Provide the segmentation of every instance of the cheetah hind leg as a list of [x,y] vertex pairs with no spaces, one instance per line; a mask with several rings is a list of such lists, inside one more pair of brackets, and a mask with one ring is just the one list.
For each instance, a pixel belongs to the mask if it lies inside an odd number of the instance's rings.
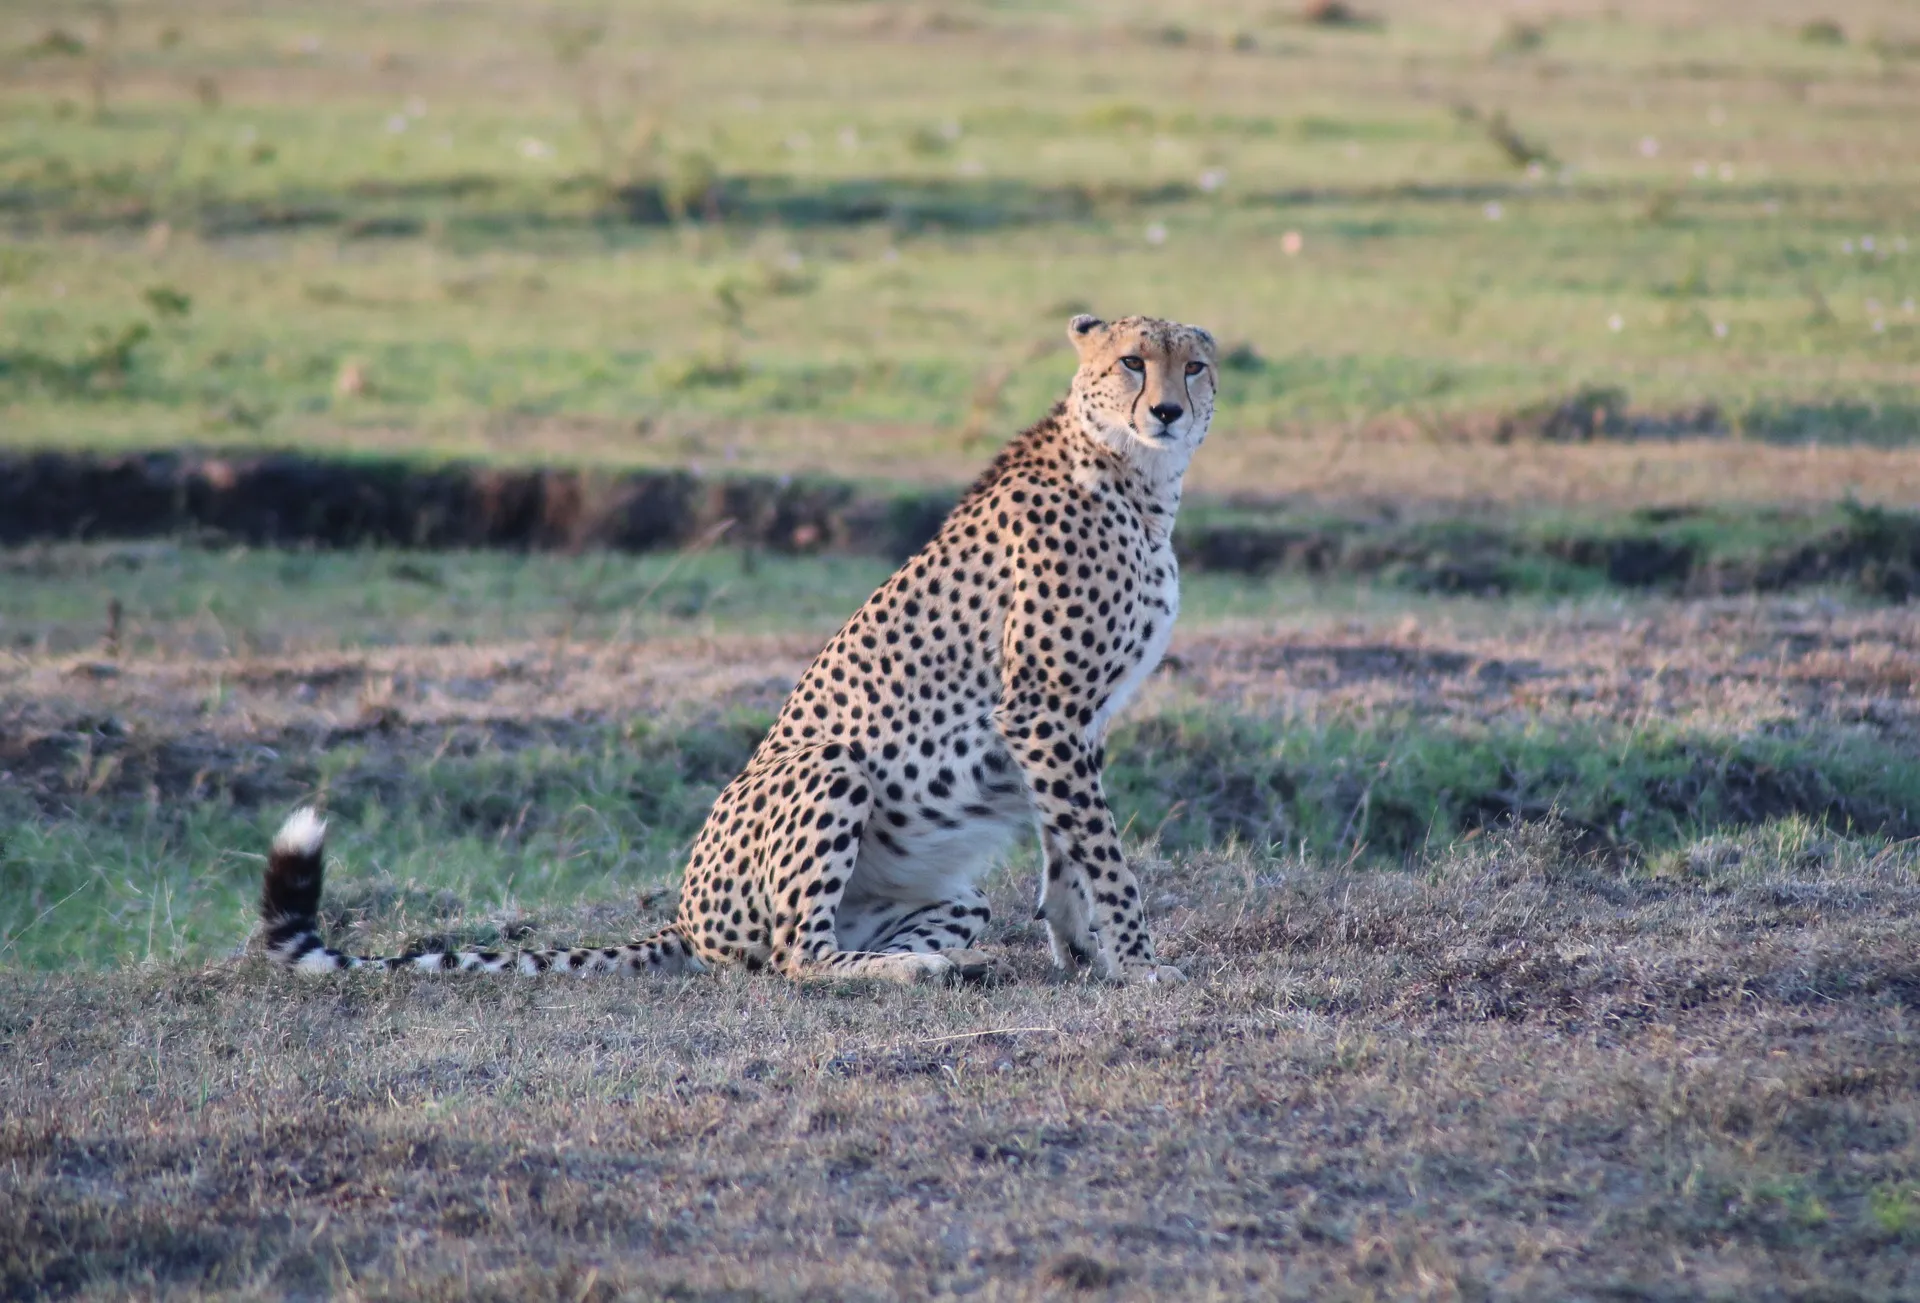
[[[787,868],[773,883],[772,967],[797,981],[857,977],[908,983],[957,981],[962,978],[962,966],[937,950],[840,949],[837,937],[839,908],[857,861],[862,835],[873,808],[871,778],[842,745],[830,743],[794,750],[757,774],[753,786],[788,808],[754,849],[762,864],[779,863]],[[756,792],[743,789],[737,800],[748,802]],[[849,936],[861,936],[863,929],[849,929]]]
[[898,918],[886,917],[876,920],[881,937],[873,947],[884,953],[938,953],[955,966],[955,975],[964,982],[987,981],[994,973],[993,957],[973,948],[992,917],[985,893],[976,887],[967,887],[953,899],[936,902],[901,914]]

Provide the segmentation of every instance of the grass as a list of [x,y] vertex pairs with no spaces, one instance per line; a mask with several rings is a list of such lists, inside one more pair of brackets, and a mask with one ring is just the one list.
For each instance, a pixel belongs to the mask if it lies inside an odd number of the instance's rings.
[[[1065,351],[1036,350],[1074,309],[1151,310],[1208,322],[1233,350],[1220,425],[1238,446],[1198,472],[1204,488],[1294,488],[1299,442],[1379,427],[1414,445],[1598,385],[1654,415],[1711,404],[1725,426],[1764,438],[1908,446],[1917,427],[1906,380],[1920,349],[1912,194],[1920,166],[1907,131],[1919,82],[1904,8],[1862,0],[1835,11],[1846,41],[1809,44],[1794,27],[1704,4],[1653,10],[1573,8],[1522,43],[1501,38],[1504,11],[1482,4],[1383,8],[1379,24],[1308,25],[1272,7],[1157,7],[1151,18],[1071,3],[1036,11],[762,3],[608,10],[598,35],[517,8],[388,10],[372,25],[325,7],[249,16],[182,0],[98,31],[62,6],[14,6],[0,31],[0,217],[12,230],[0,277],[0,422],[13,445],[287,444],[624,464],[684,461],[951,480],[979,459],[960,431],[1011,429],[1050,400],[1065,378]],[[1783,462],[1742,490],[1763,497],[1802,492]],[[1530,173],[1501,142],[1518,135],[1556,160]],[[1738,458],[1692,448],[1700,485]],[[1477,478],[1482,492],[1504,482],[1499,452]],[[1851,479],[1876,498],[1885,475],[1861,467]]]
[[555,553],[441,553],[391,549],[311,550],[211,548],[162,542],[113,545],[59,545],[15,550],[0,560],[9,598],[0,615],[0,643],[33,654],[61,654],[104,645],[114,603],[121,612],[119,649],[138,655],[231,655],[415,644],[483,644],[522,639],[644,639],[695,634],[830,633],[891,573],[888,561],[869,557],[803,557],[725,549],[636,556],[603,553],[583,558]]
[[[863,558],[324,552],[64,544],[9,553],[9,647],[0,678],[0,1286],[10,1295],[645,1297],[1152,1296],[1255,1293],[1263,1297],[1905,1297],[1916,1272],[1912,949],[1920,648],[1904,609],[1816,594],[1787,599],[1473,599],[1280,577],[1198,576],[1171,659],[1112,738],[1109,779],[1163,948],[1195,978],[1182,989],[1126,991],[1050,978],[1030,910],[1031,849],[991,877],[998,986],[912,993],[721,975],[662,983],[293,981],[245,952],[264,839],[292,803],[318,796],[334,817],[327,925],[349,947],[593,942],[641,932],[669,915],[684,845],[829,626],[878,572]],[[121,602],[118,646],[105,642],[107,601]]]
[[1358,576],[1416,591],[1538,596],[1590,595],[1614,589],[1716,594],[1847,584],[1863,595],[1903,602],[1915,588],[1920,559],[1920,519],[1908,512],[1864,504],[1851,497],[1831,509],[1738,506],[1650,506],[1629,510],[1540,506],[1437,512],[1388,501],[1360,510],[1330,510],[1314,500],[1286,507],[1215,508],[1205,504],[1183,514],[1178,541],[1188,568]]
[[[56,545],[11,553],[0,794],[0,943],[7,963],[51,967],[78,953],[103,966],[159,958],[206,960],[245,940],[263,840],[293,802],[319,798],[336,817],[337,892],[442,892],[486,910],[513,912],[667,891],[716,791],[744,762],[807,657],[883,575],[884,562],[707,551],[664,556],[231,550],[145,545]],[[1130,836],[1167,854],[1238,844],[1252,858],[1403,867],[1512,822],[1557,817],[1587,851],[1642,865],[1705,837],[1793,818],[1855,837],[1905,838],[1920,831],[1920,769],[1912,762],[1915,645],[1901,610],[1816,599],[1712,606],[1596,594],[1560,602],[1442,597],[1348,582],[1201,574],[1189,583],[1176,653],[1112,740],[1108,787]],[[1702,641],[1692,626],[1715,608],[1722,626]]]
[[[719,790],[739,769],[772,719],[749,712],[673,726],[573,727],[541,722],[274,737],[233,749],[100,732],[61,739],[21,766],[29,790],[4,802],[11,830],[0,854],[0,955],[27,967],[206,958],[237,948],[251,931],[264,841],[293,800],[317,795],[337,821],[333,848],[347,870],[333,882],[333,908],[390,897],[471,904],[475,910],[515,913],[648,895],[669,900],[681,860]],[[1397,868],[1516,820],[1559,818],[1587,847],[1638,862],[1714,834],[1791,819],[1884,839],[1920,836],[1920,770],[1904,747],[1856,740],[1729,738],[1571,726],[1552,731],[1337,716],[1305,726],[1214,714],[1154,714],[1116,730],[1107,785],[1118,818],[1154,851],[1187,853],[1237,843],[1256,863],[1306,859]],[[459,931],[463,942],[498,943],[497,925]],[[1018,873],[1034,869],[1030,848],[1013,862]]]
[[[180,660],[284,656],[403,646],[488,646],[526,641],[644,644],[657,639],[782,635],[823,640],[891,573],[892,562],[873,556],[799,555],[716,546],[657,554],[255,548],[158,541],[30,546],[0,552],[7,601],[0,608],[0,645],[27,664],[84,654]],[[1512,602],[1472,600],[1433,583],[1367,582],[1362,578],[1304,578],[1299,569],[1220,573],[1201,570],[1183,579],[1183,620],[1198,626],[1273,618],[1288,612],[1386,619],[1448,611],[1457,619],[1489,623],[1546,609],[1546,601],[1566,596],[1603,605],[1618,598],[1598,583],[1493,586]],[[1224,517],[1222,527],[1265,523],[1265,518]]]
[[[731,975],[634,987],[613,981],[290,980],[258,961],[0,977],[4,1282],[10,1294],[158,1292],[189,1298],[348,1291],[391,1297],[881,1298],[981,1291],[1010,1298],[1060,1296],[1902,1298],[1913,1285],[1916,1091],[1911,1055],[1913,855],[1764,828],[1665,880],[1617,876],[1584,863],[1550,832],[1510,833],[1438,858],[1424,875],[1345,874],[1310,861],[1273,866],[1213,852],[1144,866],[1160,936],[1197,978],[1179,990],[1124,991],[1049,980],[1014,883],[994,888],[1006,983],[949,992],[801,986]],[[549,915],[528,935],[555,939],[645,925],[651,910]],[[358,914],[357,940],[397,943],[416,904],[388,897]]]

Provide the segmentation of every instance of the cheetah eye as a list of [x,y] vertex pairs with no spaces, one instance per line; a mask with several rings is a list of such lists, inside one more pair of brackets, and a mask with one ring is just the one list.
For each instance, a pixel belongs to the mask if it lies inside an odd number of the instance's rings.
[[1140,357],[1129,355],[1120,359],[1122,365],[1132,372],[1139,373],[1144,372],[1144,362]]
[[1204,363],[1193,361],[1186,364],[1185,373],[1188,377],[1196,376],[1202,373],[1206,368]]

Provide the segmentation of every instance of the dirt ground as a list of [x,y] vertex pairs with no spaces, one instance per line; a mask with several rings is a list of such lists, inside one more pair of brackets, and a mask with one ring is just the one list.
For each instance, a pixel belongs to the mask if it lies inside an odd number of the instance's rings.
[[[1168,659],[1131,713],[1140,715],[1196,702],[1298,718],[1416,708],[1422,715],[1595,721],[1653,717],[1720,731],[1811,724],[1857,729],[1892,742],[1920,736],[1920,624],[1903,607],[1860,607],[1812,598],[1591,605],[1549,613],[1407,615],[1397,622],[1318,615],[1303,620],[1245,621],[1177,635]],[[479,646],[403,646],[281,656],[108,658],[95,654],[0,661],[0,711],[16,741],[109,720],[154,742],[229,748],[294,732],[323,738],[407,726],[429,731],[470,724],[552,722],[673,715],[693,704],[706,711],[776,709],[817,648],[817,636],[701,637],[641,643],[567,640]]]

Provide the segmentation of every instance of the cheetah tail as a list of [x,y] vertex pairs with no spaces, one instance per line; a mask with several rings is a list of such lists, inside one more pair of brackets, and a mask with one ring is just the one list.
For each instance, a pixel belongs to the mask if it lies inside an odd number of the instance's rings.
[[466,971],[535,973],[550,972],[698,972],[705,968],[677,926],[670,925],[645,938],[619,946],[565,950],[443,950],[392,956],[352,956],[327,946],[320,932],[318,914],[324,873],[323,854],[326,823],[312,808],[301,808],[288,818],[274,837],[263,882],[261,912],[267,953],[276,963],[295,970],[320,972],[373,967],[389,970],[405,968],[447,972]]
[[272,841],[262,890],[261,913],[267,952],[276,962],[297,969],[330,969],[349,966],[339,961],[347,958],[327,949],[319,933],[318,911],[323,879],[323,852],[326,823],[312,808],[299,808],[284,822]]

